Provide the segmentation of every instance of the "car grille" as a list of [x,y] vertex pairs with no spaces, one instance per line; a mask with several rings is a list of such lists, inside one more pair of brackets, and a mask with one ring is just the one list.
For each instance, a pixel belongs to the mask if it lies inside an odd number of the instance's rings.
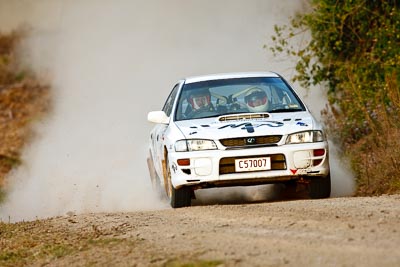
[[223,146],[230,148],[237,148],[250,147],[268,145],[275,145],[281,140],[282,136],[283,135],[272,135],[270,136],[246,137],[246,138],[241,137],[239,138],[233,138],[221,139],[219,140]]
[[270,157],[271,161],[271,170],[285,170],[286,168],[286,163],[285,156],[282,154],[274,154],[272,155],[261,155],[253,156],[235,157],[231,157],[221,158],[219,165],[219,174],[226,174],[235,173],[235,159],[246,158]]

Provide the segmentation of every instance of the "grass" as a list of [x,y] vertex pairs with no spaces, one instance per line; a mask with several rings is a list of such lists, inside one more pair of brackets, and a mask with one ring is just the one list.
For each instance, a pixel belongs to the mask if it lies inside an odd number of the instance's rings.
[[162,266],[167,267],[208,267],[221,266],[223,263],[223,261],[219,261],[213,260],[212,261],[206,260],[186,261],[176,260],[170,260],[172,261],[168,261],[165,265]]
[[0,266],[21,266],[36,262],[50,262],[68,256],[95,249],[103,249],[108,250],[114,247],[122,244],[132,246],[132,242],[128,240],[120,238],[106,237],[105,236],[97,237],[98,232],[92,231],[81,231],[76,233],[67,229],[54,229],[52,225],[48,223],[45,219],[44,221],[22,222],[13,224],[0,222]]
[[378,136],[371,136],[362,140],[363,141],[353,146],[352,156],[354,169],[358,171],[358,186],[357,195],[374,195],[398,193],[400,192],[400,185],[398,171],[400,167],[400,130],[393,129],[387,129]]
[[94,266],[124,266],[138,262],[152,266],[177,267],[208,267],[219,266],[225,262],[218,260],[198,259],[199,255],[195,253],[172,253],[155,248],[143,239],[121,235],[111,229],[105,229],[88,224],[72,224],[66,219],[57,219],[39,220],[30,222],[8,223],[0,222],[0,266],[8,267],[33,265],[40,266],[50,264],[60,266],[67,265]]

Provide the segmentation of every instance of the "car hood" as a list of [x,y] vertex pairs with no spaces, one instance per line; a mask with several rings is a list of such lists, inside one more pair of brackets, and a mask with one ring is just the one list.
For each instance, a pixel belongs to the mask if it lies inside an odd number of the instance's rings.
[[[281,135],[286,135],[291,133],[314,129],[315,125],[315,121],[311,114],[307,112],[298,112],[294,113],[283,113],[269,114],[269,118],[257,119],[246,119],[240,118],[240,115],[236,115],[237,119],[230,119],[225,121],[219,117],[190,120],[180,121],[175,122],[176,125],[184,135],[186,139],[200,138],[201,139],[214,139],[231,138],[247,136]],[[249,114],[242,114],[245,116]]]

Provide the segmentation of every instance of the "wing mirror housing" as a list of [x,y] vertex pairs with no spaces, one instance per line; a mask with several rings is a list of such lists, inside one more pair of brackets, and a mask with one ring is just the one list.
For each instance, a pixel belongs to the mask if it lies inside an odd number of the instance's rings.
[[168,124],[170,119],[166,114],[164,111],[151,111],[150,113],[149,111],[147,118],[149,122],[151,122],[159,124]]

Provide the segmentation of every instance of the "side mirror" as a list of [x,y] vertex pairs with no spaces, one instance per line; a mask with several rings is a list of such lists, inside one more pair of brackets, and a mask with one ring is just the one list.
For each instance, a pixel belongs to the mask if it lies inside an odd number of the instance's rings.
[[168,124],[170,118],[166,115],[164,111],[151,111],[153,112],[149,112],[147,118],[149,122],[151,122],[159,124]]

